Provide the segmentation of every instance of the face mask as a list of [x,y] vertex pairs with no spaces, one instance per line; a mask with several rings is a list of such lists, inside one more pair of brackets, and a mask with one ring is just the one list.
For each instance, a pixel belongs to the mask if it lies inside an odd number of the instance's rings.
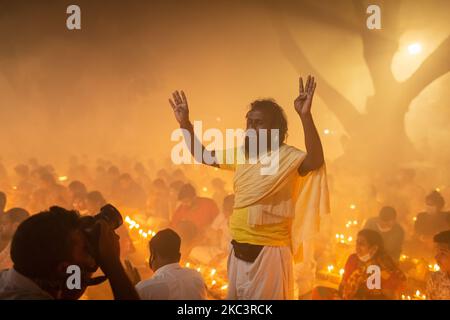
[[359,260],[363,262],[366,262],[372,258],[370,257],[372,257],[370,253],[367,254],[362,256],[360,256],[358,255]]
[[438,212],[437,208],[438,207],[434,206],[427,205],[426,207],[426,211],[430,214],[434,214]]
[[385,228],[381,227],[377,222],[377,226],[380,232],[382,232],[382,233],[390,231],[392,228],[390,227]]

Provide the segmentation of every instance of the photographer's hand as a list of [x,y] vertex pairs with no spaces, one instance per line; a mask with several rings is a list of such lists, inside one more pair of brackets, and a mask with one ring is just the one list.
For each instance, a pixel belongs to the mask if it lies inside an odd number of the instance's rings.
[[127,275],[120,261],[120,250],[119,237],[109,225],[105,221],[101,220],[97,222],[100,226],[100,233],[98,247],[98,262],[100,267],[108,278],[112,289],[115,300],[139,300],[139,296]]

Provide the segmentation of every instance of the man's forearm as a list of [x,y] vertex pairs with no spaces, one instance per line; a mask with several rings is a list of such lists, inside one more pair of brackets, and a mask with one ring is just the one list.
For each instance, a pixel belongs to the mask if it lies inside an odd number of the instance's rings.
[[324,157],[323,150],[320,138],[312,117],[311,115],[301,117],[301,120],[304,132],[305,140],[305,144],[307,155],[299,169],[299,174],[305,174],[311,171],[319,168],[323,165],[324,161]]
[[[186,142],[189,144],[189,150],[196,161],[203,164],[210,165],[216,167],[218,167],[217,161],[215,161],[212,164],[204,162],[203,155],[205,151],[205,147],[202,144],[197,138],[195,134],[193,125],[189,120],[188,122],[180,124],[180,128],[185,130],[189,133],[187,136],[185,135]],[[196,145],[201,146],[201,158],[199,159],[196,158],[196,153],[195,149]],[[212,152],[206,151],[210,153],[210,158],[215,158],[215,151],[210,151]]]
[[138,294],[121,263],[119,259],[108,264],[108,266],[104,266],[102,269],[106,276],[108,277],[115,300],[138,300],[140,299]]

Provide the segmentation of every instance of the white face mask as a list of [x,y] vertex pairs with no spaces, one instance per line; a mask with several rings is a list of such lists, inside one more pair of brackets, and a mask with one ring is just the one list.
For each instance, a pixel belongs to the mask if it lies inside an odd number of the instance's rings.
[[426,208],[427,213],[432,214],[434,214],[438,212],[438,210],[436,206],[433,206],[427,205]]
[[368,254],[361,256],[358,255],[359,260],[363,262],[366,262],[371,259],[372,256],[369,252]]
[[382,233],[390,231],[392,228],[390,227],[384,228],[380,226],[381,225],[377,223],[377,226],[380,232],[382,232]]

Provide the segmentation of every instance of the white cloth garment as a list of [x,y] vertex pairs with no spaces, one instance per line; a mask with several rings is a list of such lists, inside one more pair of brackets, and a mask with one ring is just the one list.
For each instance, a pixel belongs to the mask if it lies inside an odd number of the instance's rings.
[[265,246],[260,253],[255,261],[251,263],[235,258],[232,247],[228,261],[228,279],[229,283],[227,299],[234,300],[289,300],[294,298],[294,286],[293,259],[290,247],[286,246],[279,247]]
[[13,269],[8,269],[0,272],[0,300],[52,300],[54,299],[50,294],[43,290],[34,282]]
[[159,268],[150,279],[140,282],[136,285],[136,289],[141,299],[146,300],[202,300],[206,299],[206,286],[200,273],[195,270],[187,268],[183,268],[177,263],[172,263]]

